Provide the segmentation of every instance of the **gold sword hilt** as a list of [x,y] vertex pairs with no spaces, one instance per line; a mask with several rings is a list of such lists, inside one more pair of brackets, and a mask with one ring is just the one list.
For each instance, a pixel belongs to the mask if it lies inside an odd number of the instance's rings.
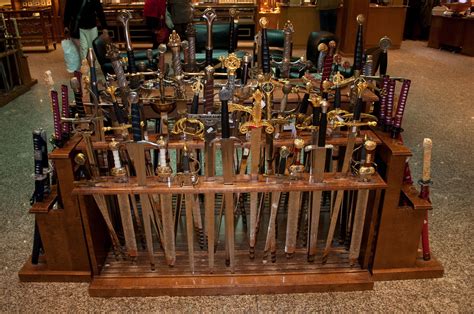
[[250,114],[250,119],[240,125],[239,130],[242,134],[246,134],[253,128],[260,128],[264,127],[267,134],[272,134],[275,129],[273,125],[267,120],[262,120],[262,111],[261,104],[263,96],[260,90],[256,90],[253,94],[254,102],[253,106],[250,109],[250,107],[238,105],[241,111],[246,112]]
[[188,153],[188,149],[186,144],[185,142],[183,149],[183,151],[187,154],[188,154],[189,160],[193,162],[197,165],[197,169],[193,171],[185,172],[180,172],[176,173],[175,178],[177,183],[181,186],[191,186],[195,187],[199,182],[199,173],[201,166],[201,165],[198,159],[194,158],[193,154],[189,153]]
[[193,118],[184,117],[176,121],[176,122],[173,127],[172,134],[180,135],[178,134],[189,135],[195,137],[201,140],[204,140],[204,136],[205,126],[200,120]]
[[376,164],[373,159],[374,152],[377,145],[375,141],[368,139],[366,139],[363,145],[366,151],[366,158],[364,162],[356,162],[353,167],[355,173],[358,177],[360,181],[366,182],[370,181],[372,177],[376,171]]

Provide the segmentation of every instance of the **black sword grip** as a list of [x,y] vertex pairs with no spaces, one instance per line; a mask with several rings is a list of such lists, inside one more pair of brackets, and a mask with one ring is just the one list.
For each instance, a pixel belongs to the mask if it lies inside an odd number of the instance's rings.
[[126,122],[126,121],[122,110],[116,102],[114,102],[113,105],[114,112],[118,123],[121,124],[127,123]]
[[353,70],[359,70],[359,72],[362,68],[363,50],[363,25],[358,25],[355,47],[354,51],[354,55]]
[[249,65],[248,63],[244,63],[243,66],[242,75],[241,80],[242,86],[245,86],[247,83],[249,71]]
[[266,29],[262,29],[262,69],[264,74],[268,74],[271,70],[270,65],[270,54],[268,40],[267,31]]
[[232,16],[230,20],[229,31],[229,51],[227,52],[231,53],[235,51],[234,40],[234,35],[236,31],[235,26],[234,18]]
[[[99,93],[97,83],[97,73],[95,67],[91,67],[90,70],[90,83],[91,81],[90,87],[93,94],[99,99]],[[92,99],[91,97],[91,102],[93,102]]]
[[313,111],[312,122],[313,126],[320,126],[321,106],[313,106]]
[[354,108],[353,119],[355,121],[360,121],[361,117],[361,114],[363,105],[363,101],[361,97],[358,97],[356,104]]
[[199,105],[199,96],[198,94],[194,94],[191,108],[191,114],[196,114],[198,113]]
[[230,136],[229,114],[228,107],[228,101],[221,101],[221,124],[222,138],[229,138]]
[[85,111],[82,99],[82,93],[80,92],[74,92],[74,96],[76,105],[76,111],[79,116],[80,117],[84,117],[85,113]]
[[320,124],[318,136],[318,147],[325,147],[326,141],[327,120],[327,113],[325,112],[321,112],[320,119]]
[[138,103],[135,103],[131,105],[131,109],[132,129],[133,139],[135,142],[143,140],[142,139],[141,125],[140,112],[140,108]]
[[334,108],[336,109],[340,109],[341,105],[341,91],[339,87],[338,86],[335,90],[335,91]]
[[285,174],[287,158],[280,157],[278,169],[278,174],[283,175]]
[[134,51],[132,50],[128,51],[127,50],[128,64],[128,72],[131,73],[136,73],[137,71],[137,67],[136,67]]
[[387,52],[386,51],[382,51],[379,57],[380,62],[379,69],[379,75],[382,76],[386,75],[387,72],[388,60]]
[[305,93],[302,100],[299,110],[299,113],[306,114],[307,110],[308,110],[309,100],[309,94],[307,93]]
[[206,49],[205,52],[205,58],[206,66],[209,65],[211,65],[212,67],[213,61],[213,50],[211,49]]
[[189,173],[190,171],[190,162],[189,155],[185,152],[182,157],[181,164],[182,162],[182,171],[185,173]]

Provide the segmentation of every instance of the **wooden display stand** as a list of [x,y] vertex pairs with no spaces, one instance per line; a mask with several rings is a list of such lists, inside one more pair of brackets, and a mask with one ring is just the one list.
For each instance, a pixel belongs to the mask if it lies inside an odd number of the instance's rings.
[[[419,258],[418,249],[424,210],[430,209],[432,205],[419,199],[413,188],[402,185],[404,163],[410,152],[405,146],[380,131],[363,131],[362,136],[368,135],[378,143],[377,156],[380,175],[376,175],[370,182],[360,182],[351,176],[341,181],[337,174],[326,173],[322,184],[308,184],[304,181],[290,184],[263,178],[258,182],[250,182],[246,176],[238,176],[234,185],[224,185],[218,176],[215,181],[200,183],[197,187],[173,185],[169,187],[149,177],[144,187],[137,186],[135,179],[131,177],[128,183],[114,183],[112,178],[96,186],[74,185],[74,155],[85,148],[78,137],[74,137],[64,148],[54,150],[50,157],[56,165],[63,208],[54,205],[57,199],[54,195],[43,203],[37,204],[30,210],[36,216],[45,248],[45,255],[38,265],[33,265],[28,261],[19,273],[20,281],[86,281],[92,279],[89,290],[90,296],[215,295],[365,290],[372,289],[374,280],[441,277],[444,269],[435,259],[426,262]],[[150,195],[191,193],[200,194],[215,193],[217,201],[214,219],[218,222],[219,195],[228,192],[244,194],[248,192],[331,191],[337,190],[356,191],[362,189],[371,189],[365,221],[359,263],[351,267],[348,262],[347,252],[343,245],[334,247],[326,264],[321,264],[322,241],[318,247],[315,263],[307,263],[304,245],[298,248],[293,258],[287,259],[283,253],[284,241],[280,235],[286,230],[283,224],[278,232],[276,263],[262,263],[262,252],[265,239],[262,231],[257,239],[255,260],[249,259],[247,233],[242,226],[242,217],[236,220],[236,264],[234,272],[225,266],[223,243],[218,244],[212,274],[209,269],[207,251],[195,246],[195,272],[190,272],[185,233],[179,230],[176,236],[176,263],[174,267],[167,266],[159,244],[155,243],[155,255],[156,268],[152,270],[144,249],[139,249],[136,261],[116,260],[110,249],[110,240],[105,223],[91,194],[97,194],[112,198],[118,194],[136,195],[146,193]],[[343,148],[346,140],[344,136],[340,138],[329,138],[328,142]],[[323,226],[328,223],[328,212],[323,210],[320,221]],[[280,205],[278,222],[285,219],[286,208]],[[183,144],[179,142],[170,142],[169,149],[179,149]],[[94,149],[107,149],[107,143],[94,143]],[[202,143],[189,141],[189,149],[201,147]],[[325,239],[326,228],[321,227],[319,239]],[[401,195],[408,200],[404,206],[399,206]],[[178,229],[184,229],[180,220]],[[283,139],[277,146],[286,143]],[[266,224],[260,227],[266,231]],[[358,137],[359,145],[363,137]]]

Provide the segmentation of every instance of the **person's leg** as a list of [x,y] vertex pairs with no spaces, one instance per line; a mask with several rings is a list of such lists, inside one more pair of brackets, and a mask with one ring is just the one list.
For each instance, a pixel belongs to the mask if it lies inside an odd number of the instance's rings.
[[320,31],[329,31],[328,18],[328,11],[326,10],[321,10],[319,11],[320,19]]
[[159,44],[157,39],[157,35],[158,21],[160,21],[156,18],[150,17],[146,17],[146,22],[147,26],[150,31],[150,35],[152,44],[152,49],[157,49]]
[[70,38],[77,50],[79,58],[80,59],[78,64],[79,66],[77,70],[79,71],[80,70],[81,60],[82,62],[81,53],[81,48],[80,39],[78,38],[74,38],[72,37]]
[[80,29],[80,39],[81,53],[81,57],[82,59],[87,58],[88,49],[92,47],[92,43],[94,39],[98,37],[98,32],[97,27],[95,27],[91,29]]

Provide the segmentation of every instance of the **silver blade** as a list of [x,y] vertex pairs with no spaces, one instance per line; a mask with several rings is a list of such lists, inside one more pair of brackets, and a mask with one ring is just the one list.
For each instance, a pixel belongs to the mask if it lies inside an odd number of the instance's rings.
[[363,189],[365,190],[359,190],[358,194],[356,207],[354,215],[354,222],[352,230],[351,243],[349,251],[349,261],[351,266],[355,265],[359,257],[363,231],[364,227],[364,223],[366,212],[368,202],[369,190]]

